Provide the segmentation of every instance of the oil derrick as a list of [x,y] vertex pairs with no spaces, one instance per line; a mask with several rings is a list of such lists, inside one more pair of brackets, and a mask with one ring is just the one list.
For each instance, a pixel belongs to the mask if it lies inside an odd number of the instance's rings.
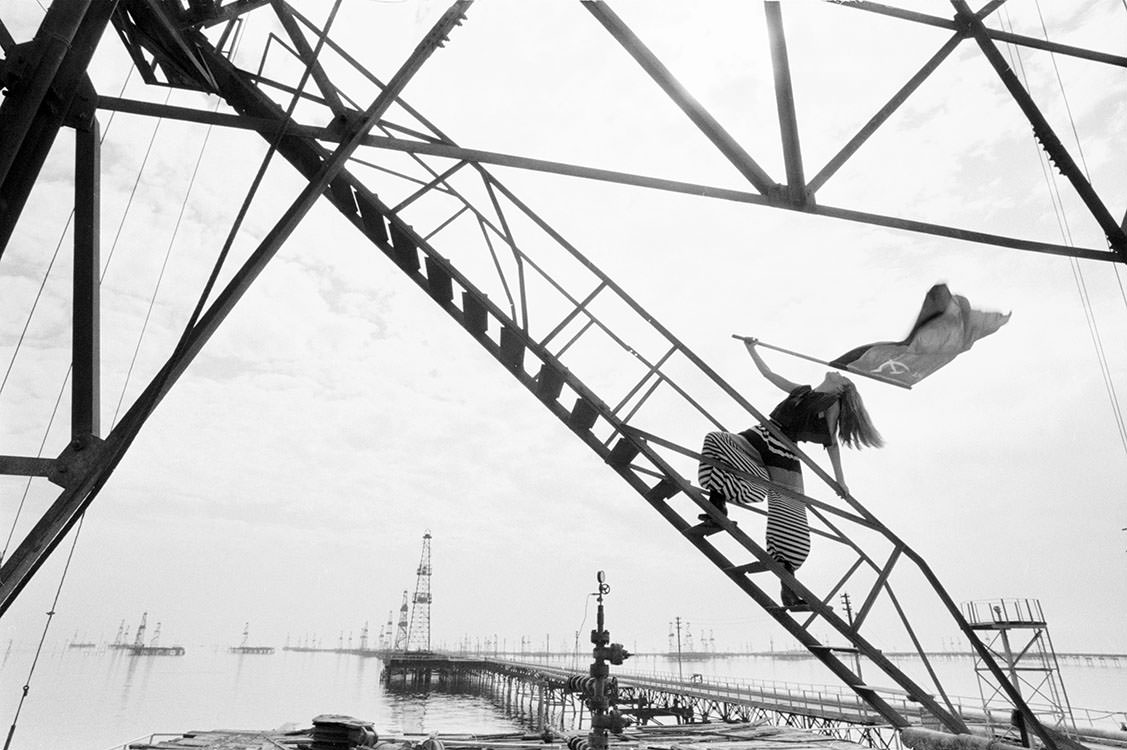
[[423,536],[422,550],[417,571],[417,579],[407,640],[407,651],[430,651],[431,563],[431,535],[428,530]]
[[114,650],[122,650],[130,648],[130,640],[129,629],[125,624],[123,619],[113,642],[108,647]]
[[408,641],[408,591],[404,589],[398,626],[395,632],[394,642],[392,647],[394,651],[406,650]]
[[146,629],[147,616],[147,612],[142,614],[142,619],[137,629],[134,640],[134,647],[142,647],[145,645],[144,641],[144,637]]
[[381,649],[390,649],[392,645],[392,639],[395,628],[393,618],[393,613],[389,610],[387,621],[385,625],[381,627],[378,646]]

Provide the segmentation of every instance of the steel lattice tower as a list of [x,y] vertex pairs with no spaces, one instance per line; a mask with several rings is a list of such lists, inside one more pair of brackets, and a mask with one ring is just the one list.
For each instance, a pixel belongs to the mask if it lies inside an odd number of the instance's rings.
[[[791,492],[809,511],[819,536],[839,552],[838,583],[797,579],[737,524],[719,513],[693,481],[701,434],[735,420],[766,423],[768,418],[495,174],[495,166],[719,200],[1002,248],[1127,264],[1127,231],[1090,182],[1084,168],[1041,109],[1039,90],[1022,83],[1005,59],[1002,43],[1125,68],[1125,57],[1004,30],[991,17],[1004,0],[984,0],[978,10],[956,0],[947,15],[933,15],[880,3],[829,1],[821,12],[886,16],[951,32],[921,68],[907,67],[905,84],[825,163],[811,162],[801,134],[811,130],[835,139],[843,122],[836,111],[798,123],[781,2],[763,2],[768,43],[762,51],[774,83],[782,150],[741,144],[603,0],[576,2],[639,67],[658,86],[747,183],[710,185],[463,147],[403,99],[404,89],[463,21],[473,0],[455,0],[384,84],[330,35],[330,18],[321,27],[285,2],[145,0],[51,2],[34,38],[19,44],[0,21],[0,52],[6,67],[0,120],[0,260],[58,134],[74,131],[74,213],[69,437],[37,456],[0,454],[0,475],[47,479],[62,490],[0,566],[1,618],[105,486],[150,417],[316,204],[329,204],[669,523],[671,533],[691,545],[891,726],[906,729],[917,709],[952,735],[970,729],[947,695],[895,590],[904,586],[927,596],[928,615],[952,619],[1025,725],[1047,749],[1077,746],[1043,726],[1013,676],[966,618],[923,557],[848,491],[828,502]],[[182,336],[136,399],[112,426],[101,425],[101,115],[114,111],[258,132],[307,184],[222,288],[206,286]],[[1031,127],[1043,158],[1057,169],[1105,238],[1091,247],[978,231],[958,213],[945,223],[871,212],[865,203],[827,204],[819,192],[860,150],[916,91],[960,47],[976,50]],[[100,95],[86,69],[110,25],[147,85],[216,95],[233,113]],[[300,64],[277,68],[287,81],[274,81],[241,68],[234,53],[244,22],[281,25]],[[890,626],[909,640],[928,674],[920,683],[887,657],[877,642]],[[909,698],[912,711],[883,695],[842,658],[842,652],[862,656]],[[842,620],[831,603],[845,584],[863,592],[855,616]],[[410,155],[412,174],[357,169],[400,153]],[[781,583],[811,605],[808,616],[782,608],[774,595]],[[812,473],[832,490],[845,490],[804,451],[786,442]],[[395,648],[409,643],[405,593]],[[353,90],[358,73],[380,90]],[[497,241],[515,263],[498,264]],[[873,170],[866,178],[877,182],[897,175]],[[622,367],[591,366],[616,355]],[[429,577],[424,598],[429,642]],[[714,525],[697,524],[702,510]],[[310,79],[319,94],[302,91]]]
[[134,642],[134,646],[141,647],[145,645],[144,641],[144,637],[146,629],[147,617],[147,612],[143,612],[142,619],[136,631]]
[[428,530],[423,536],[422,550],[419,564],[417,570],[417,578],[407,642],[407,650],[414,651],[430,651],[430,608],[432,599],[430,583],[431,579],[431,535]]
[[386,625],[381,628],[379,644],[379,648],[384,649],[391,648],[394,631],[393,613],[389,610]]
[[[987,647],[1036,714],[1041,723],[1063,732],[1076,731],[1075,722],[1041,605],[1038,599],[995,599],[986,601],[964,602],[961,607],[964,616],[976,632],[980,633]],[[1028,732],[1023,722],[1013,722],[1011,704],[1006,700],[1002,688],[981,657],[976,655],[975,670],[987,724],[1003,734],[1017,730],[1021,744],[1029,746]]]
[[400,616],[394,640],[393,651],[406,650],[408,642],[408,592],[404,589],[402,602],[400,610]]

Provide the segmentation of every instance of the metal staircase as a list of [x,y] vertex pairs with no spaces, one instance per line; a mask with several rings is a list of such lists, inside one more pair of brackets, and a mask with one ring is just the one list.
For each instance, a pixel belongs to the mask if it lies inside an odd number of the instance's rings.
[[[766,421],[758,411],[619,286],[467,151],[398,96],[410,75],[459,23],[470,2],[455,3],[393,80],[385,85],[313,23],[284,3],[243,0],[222,6],[194,2],[190,10],[159,0],[122,0],[111,20],[146,81],[218,94],[236,113],[231,115],[102,98],[104,108],[254,129],[310,184],[198,321],[143,396],[103,443],[95,440],[84,479],[68,485],[31,549],[22,547],[6,567],[21,575],[4,592],[4,609],[41,561],[35,555],[50,549],[95,495],[153,409],[316,198],[324,198],[631,487],[687,541],[895,728],[908,727],[909,721],[856,673],[854,654],[895,684],[945,731],[965,734],[969,729],[948,700],[892,584],[894,576],[910,575],[925,585],[935,608],[955,621],[1030,728],[1048,748],[1074,744],[1043,729],[955,605],[925,562],[855,497],[820,500],[772,485],[773,490],[805,502],[819,544],[832,544],[845,562],[834,585],[813,590],[768,556],[762,544],[731,519],[717,514],[694,482],[698,442],[707,431]],[[302,90],[236,67],[225,52],[246,12],[276,12],[318,93],[302,93],[303,107],[320,106],[330,125],[318,127],[296,123],[274,97]],[[927,682],[919,683],[882,654],[873,623],[889,619],[912,643],[926,667]],[[366,106],[335,87],[322,62],[330,57],[379,89],[375,102]],[[830,605],[847,583],[866,588],[852,622],[846,622]],[[784,610],[767,591],[777,591],[780,581],[811,603],[811,613]],[[600,2],[585,4],[606,25],[620,23]],[[796,447],[809,472],[834,487],[831,477]],[[696,523],[700,512],[710,515],[720,528],[711,530]],[[839,641],[832,645],[814,637],[814,625]],[[779,201],[796,199],[766,185]],[[397,153],[395,170],[380,161]],[[402,621],[394,646],[405,640]]]
[[[852,497],[837,505],[798,495],[821,525],[816,534],[852,549],[857,559],[829,592],[812,592],[767,555],[762,545],[729,520],[716,514],[689,478],[698,459],[694,447],[706,430],[725,428],[713,412],[744,414],[743,421],[763,421],[765,417],[480,163],[411,154],[424,176],[414,182],[382,173],[362,180],[363,163],[340,170],[323,196],[507,370],[631,486],[684,537],[893,726],[907,726],[907,720],[859,678],[835,648],[814,638],[810,624],[820,619],[925,708],[947,732],[967,732],[964,722],[946,704],[940,685],[925,689],[891,662],[864,635],[861,627],[879,595],[892,596],[887,580],[896,564],[923,564],[909,548]],[[269,139],[286,124],[281,106],[197,32],[187,31],[193,59],[210,73],[217,94]],[[409,153],[412,143],[457,145],[405,102],[398,104],[376,127]],[[277,151],[307,179],[314,180],[332,154],[312,136],[282,138]],[[874,571],[877,579],[851,627],[827,604],[862,566]],[[813,613],[799,618],[779,607],[765,589],[781,580],[812,603]],[[892,550],[875,557],[853,542],[847,530],[851,525],[881,533]],[[700,512],[711,513],[723,530],[714,536],[695,526]],[[719,537],[735,542],[742,554],[734,559],[716,543]],[[333,88],[347,115],[363,108]],[[818,465],[796,449],[811,471],[829,481]],[[295,11],[292,16],[314,35],[318,29]],[[613,358],[614,374],[595,363]],[[472,280],[461,264],[478,268]],[[469,197],[472,193],[485,198],[484,206]],[[345,53],[327,38],[331,50]],[[936,595],[948,599],[937,584]]]

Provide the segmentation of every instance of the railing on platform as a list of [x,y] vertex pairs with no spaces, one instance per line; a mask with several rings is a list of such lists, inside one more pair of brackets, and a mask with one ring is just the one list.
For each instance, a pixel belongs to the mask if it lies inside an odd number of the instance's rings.
[[[813,715],[829,717],[831,707],[840,709],[843,714],[847,709],[873,722],[880,722],[882,718],[852,691],[838,685],[769,680],[703,677],[701,681],[684,680],[672,672],[615,672],[620,684],[666,688],[685,694],[717,699],[721,698],[761,705],[774,699],[778,708],[789,710],[807,709]],[[1105,729],[1118,729],[1127,723],[1127,711],[1089,708],[1073,708],[1078,728]],[[950,699],[958,713],[970,724],[975,725],[999,720],[983,710],[980,698],[951,695]],[[900,688],[873,686],[875,690],[903,714],[918,723],[923,722],[923,712]],[[563,678],[581,672],[564,667],[533,662],[485,657],[480,660],[553,674]],[[1031,704],[1033,711],[1041,710],[1049,707]]]

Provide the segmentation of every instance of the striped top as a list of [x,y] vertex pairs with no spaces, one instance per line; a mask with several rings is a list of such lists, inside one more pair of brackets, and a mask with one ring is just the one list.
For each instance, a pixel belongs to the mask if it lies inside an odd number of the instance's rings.
[[838,394],[817,392],[808,385],[802,385],[793,390],[784,401],[777,405],[770,415],[771,421],[792,441],[806,441],[828,446],[833,443],[825,413],[837,402]]

